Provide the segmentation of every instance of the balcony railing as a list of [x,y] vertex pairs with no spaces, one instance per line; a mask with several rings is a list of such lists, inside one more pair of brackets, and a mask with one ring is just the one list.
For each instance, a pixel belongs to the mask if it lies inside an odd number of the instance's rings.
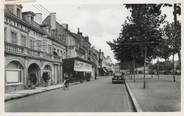
[[31,49],[27,49],[29,50],[27,51],[29,56],[39,57],[43,57],[43,52],[41,51]]
[[53,55],[42,51],[36,50],[34,50],[29,48],[14,44],[5,42],[5,51],[6,53],[19,55],[32,57],[45,59],[58,61],[62,61],[62,57]]
[[20,54],[25,54],[25,48],[21,46],[15,45],[17,44],[5,43],[5,51],[9,53]]

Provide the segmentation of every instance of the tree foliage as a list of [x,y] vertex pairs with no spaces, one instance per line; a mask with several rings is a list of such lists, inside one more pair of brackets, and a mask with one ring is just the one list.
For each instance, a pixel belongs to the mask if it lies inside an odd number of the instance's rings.
[[121,32],[119,37],[115,40],[112,41],[114,42],[107,42],[110,46],[114,53],[116,59],[122,62],[134,61],[143,65],[144,59],[144,48],[146,45],[147,49],[147,60],[149,61],[154,58],[156,57],[156,48],[161,41],[162,39],[162,33],[160,29],[160,24],[164,23],[165,15],[161,15],[161,5],[153,4],[126,4],[125,7],[130,10],[131,14],[131,17],[127,17],[127,19],[122,26]]
[[176,25],[173,23],[167,23],[167,24],[164,28],[165,34],[169,41],[169,42],[168,44],[171,49],[171,51],[175,53],[179,53],[181,49],[181,24],[178,20],[176,23]]

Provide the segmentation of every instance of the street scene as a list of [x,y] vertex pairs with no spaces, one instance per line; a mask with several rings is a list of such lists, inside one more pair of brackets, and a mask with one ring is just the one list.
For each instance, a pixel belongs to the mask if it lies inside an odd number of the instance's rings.
[[4,81],[4,102],[5,112],[87,112],[181,112],[181,11],[182,3],[143,3],[137,4],[121,2],[109,3],[102,2],[98,3],[81,3],[71,4],[57,0],[55,4],[51,1],[38,0],[33,2],[18,3],[8,4],[8,1],[4,6],[4,52],[5,66],[4,70],[5,74]]
[[[58,89],[46,92],[40,94],[22,98],[20,99],[9,101],[7,102],[5,107],[6,111],[15,112],[130,112],[134,111],[129,97],[125,87],[126,86],[121,84],[117,85],[112,85],[111,82],[111,77],[107,76],[105,77],[97,79],[99,80],[76,85],[69,87],[69,90],[63,90],[63,88]],[[44,99],[39,99],[42,98]]]

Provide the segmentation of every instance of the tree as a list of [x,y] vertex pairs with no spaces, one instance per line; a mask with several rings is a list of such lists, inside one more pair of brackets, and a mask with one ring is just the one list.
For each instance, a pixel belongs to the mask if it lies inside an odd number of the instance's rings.
[[[127,21],[122,25],[122,29],[120,35],[117,40],[113,40],[113,42],[107,42],[110,46],[114,53],[116,58],[122,62],[123,61],[130,61],[134,62],[139,61],[144,62],[144,66],[145,65],[145,61],[151,61],[151,59],[155,58],[156,54],[155,49],[157,45],[162,39],[162,34],[160,30],[159,29],[161,24],[163,23],[166,16],[165,15],[161,15],[161,11],[160,9],[162,5],[152,4],[125,4],[125,8],[130,9],[131,15],[131,17],[127,17]],[[144,74],[144,89],[145,87],[145,72]]]
[[169,41],[169,42],[168,44],[172,52],[175,54],[177,53],[178,54],[179,62],[180,64],[181,62],[181,57],[180,53],[181,49],[181,24],[178,20],[176,23],[176,27],[174,23],[166,23],[168,24],[164,27],[165,33],[165,34],[167,37]]

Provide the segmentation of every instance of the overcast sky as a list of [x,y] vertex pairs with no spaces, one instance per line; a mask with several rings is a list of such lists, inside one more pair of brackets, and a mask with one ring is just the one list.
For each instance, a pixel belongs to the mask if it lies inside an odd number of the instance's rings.
[[[72,32],[77,32],[77,28],[79,27],[81,32],[83,32],[84,35],[88,35],[91,43],[96,47],[94,48],[101,49],[105,54],[105,56],[109,56],[111,57],[113,62],[117,62],[116,61],[112,52],[110,48],[106,43],[106,41],[112,41],[112,40],[117,38],[120,32],[121,28],[121,26],[124,22],[127,16],[130,16],[130,12],[123,6],[123,4],[122,0],[115,0],[115,2],[112,2],[112,0],[102,0],[99,2],[95,2],[98,0],[93,0],[93,3],[89,0],[85,0],[89,2],[78,2],[83,0],[79,0],[77,3],[77,0],[36,0],[38,1],[37,2],[33,3],[37,5],[30,4],[23,4],[23,10],[25,11],[29,10],[33,11],[37,13],[39,12],[43,13],[43,17],[46,17],[47,13],[43,10],[38,10],[39,7],[38,4],[40,4],[46,8],[49,12],[56,12],[56,16],[59,22],[61,23],[65,23],[69,24],[69,30],[74,31]],[[167,19],[171,21],[173,20],[172,15],[172,9],[170,8],[165,8],[164,12],[168,14],[168,18]]]

